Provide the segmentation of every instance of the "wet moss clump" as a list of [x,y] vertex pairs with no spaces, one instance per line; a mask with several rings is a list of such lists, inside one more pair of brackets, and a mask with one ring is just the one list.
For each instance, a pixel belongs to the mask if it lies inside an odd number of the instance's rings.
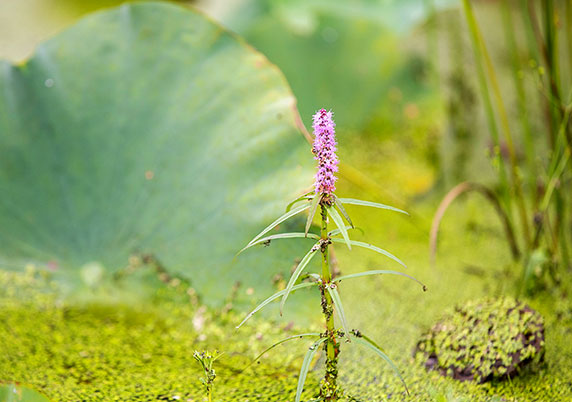
[[544,354],[544,321],[541,315],[526,305],[511,298],[477,300],[455,308],[454,312],[439,321],[427,332],[422,337],[416,347],[414,354],[430,370],[437,370],[440,374],[464,381],[473,381],[480,383],[514,376],[525,366],[542,361]]

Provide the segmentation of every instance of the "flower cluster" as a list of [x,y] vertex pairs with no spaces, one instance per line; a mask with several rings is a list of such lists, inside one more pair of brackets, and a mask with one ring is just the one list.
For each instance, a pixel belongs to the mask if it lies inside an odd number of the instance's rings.
[[332,112],[321,108],[313,117],[313,129],[315,137],[312,150],[318,163],[318,171],[315,177],[316,178],[315,187],[316,194],[324,193],[330,195],[335,191],[335,185],[336,177],[333,173],[338,171],[338,158],[336,154],[335,125],[332,118]]

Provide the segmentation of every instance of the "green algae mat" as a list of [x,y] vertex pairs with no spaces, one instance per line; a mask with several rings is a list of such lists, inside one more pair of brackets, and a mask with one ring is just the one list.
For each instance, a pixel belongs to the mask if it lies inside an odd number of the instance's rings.
[[[52,401],[165,400],[203,401],[201,370],[192,355],[195,350],[218,350],[225,353],[216,363],[215,401],[290,401],[295,393],[298,371],[308,344],[296,341],[276,348],[254,365],[243,371],[255,356],[277,340],[298,333],[320,330],[320,326],[310,323],[297,328],[289,320],[256,318],[237,332],[234,328],[245,314],[232,308],[206,309],[188,296],[186,284],[176,283],[157,288],[153,296],[136,304],[106,303],[99,301],[85,303],[69,302],[60,298],[56,283],[43,273],[31,270],[27,273],[0,272],[0,379],[24,384],[47,395]],[[393,242],[398,251],[409,250],[409,271],[415,275],[426,278],[429,292],[412,291],[408,281],[391,281],[381,278],[375,281],[349,283],[343,289],[350,326],[360,327],[383,346],[401,370],[411,392],[410,398],[405,395],[400,381],[386,365],[359,349],[343,344],[340,372],[343,388],[359,401],[566,401],[572,399],[572,345],[569,340],[572,333],[572,304],[559,290],[526,301],[546,318],[546,354],[544,364],[526,370],[510,380],[492,382],[479,385],[443,377],[434,372],[426,372],[421,361],[415,361],[412,354],[419,337],[454,304],[490,293],[506,293],[507,289],[494,288],[501,282],[508,283],[513,279],[492,266],[489,274],[475,275],[474,267],[469,271],[454,261],[472,257],[468,254],[441,257],[439,266],[431,268],[426,263],[426,244],[414,228],[415,224],[382,214],[368,221],[357,209],[351,215],[369,233],[382,222],[389,229],[376,240]],[[323,355],[312,364],[303,400],[310,400],[321,378]],[[501,238],[503,229],[492,224],[481,235],[471,239],[481,250],[490,244],[491,230]],[[352,258],[354,271],[373,266],[377,260],[365,253]],[[490,250],[493,259],[510,261],[503,243]],[[461,236],[444,225],[444,249]],[[340,267],[348,266],[349,254],[338,249]]]

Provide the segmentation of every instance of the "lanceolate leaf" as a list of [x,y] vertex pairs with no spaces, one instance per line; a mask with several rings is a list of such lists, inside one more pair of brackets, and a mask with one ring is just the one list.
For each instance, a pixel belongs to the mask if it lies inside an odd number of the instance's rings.
[[302,365],[299,376],[296,395],[295,402],[300,402],[303,389],[306,377],[312,360],[318,350],[320,345],[328,339],[326,338],[321,338],[310,346],[307,352]]
[[334,207],[330,207],[329,209],[328,207],[328,212],[334,221],[343,237],[344,241],[350,250],[351,250],[351,242],[345,225],[342,218]]
[[321,333],[303,333],[305,334],[300,334],[291,336],[283,339],[275,343],[266,349],[261,353],[249,364],[241,371],[244,371],[254,364],[257,361],[265,354],[272,349],[277,346],[288,341],[296,339],[300,339],[306,337],[319,337]]
[[[286,290],[283,290],[276,293],[265,300],[261,303],[245,317],[243,321],[235,328],[238,329],[250,318],[256,313],[270,303],[284,295],[286,292]],[[293,292],[300,289],[318,285],[316,282],[305,282],[295,286],[294,285],[290,291]]]
[[340,198],[336,199],[338,200],[343,204],[348,204],[366,206],[390,210],[409,215],[407,212],[397,208],[383,204],[355,199],[347,198]]
[[[327,233],[329,237],[337,235],[341,233],[340,229],[336,229],[338,228],[334,229]],[[350,225],[346,225],[346,230],[354,229],[359,231],[363,234],[365,233],[362,228],[357,227],[353,227],[353,229]]]
[[302,205],[295,208],[284,214],[277,219],[268,226],[260,233],[253,239],[248,243],[247,247],[250,246],[259,239],[278,225],[293,216],[309,208],[311,205]]
[[[362,242],[353,240],[348,241],[353,245],[369,249],[376,252],[380,253],[397,262],[403,266],[406,267],[403,261],[387,251],[380,248],[367,243]],[[331,240],[332,242],[343,243],[348,243],[345,239],[336,238],[332,237]]]
[[362,333],[360,332],[359,331],[357,335],[355,331],[355,330],[351,332],[353,336],[357,336],[364,339],[364,340],[368,342],[383,352],[386,353],[384,349],[370,338]]
[[280,315],[282,315],[284,305],[287,298],[294,287],[294,285],[301,273],[319,249],[317,242],[303,258],[300,262],[296,268],[289,281],[284,291],[280,305]]
[[339,277],[333,280],[334,283],[342,281],[348,279],[366,276],[373,275],[380,275],[385,274],[398,275],[406,277],[416,282],[422,286],[425,292],[428,288],[421,282],[415,278],[402,272],[390,270],[372,270],[368,271],[352,274]]
[[308,217],[306,222],[305,231],[305,235],[306,233],[307,235],[311,225],[318,206],[322,197],[322,195],[320,194],[316,194],[313,199],[311,205],[311,206]]
[[373,343],[368,341],[370,338],[365,338],[360,336],[352,335],[356,343],[360,344],[370,349],[388,363],[402,382],[408,395],[410,395],[406,384],[396,365],[393,362],[384,352]]
[[313,198],[314,197],[310,196],[315,191],[311,190],[313,191],[308,192],[292,201],[288,204],[286,208],[286,212],[289,212],[293,206],[295,204],[299,202],[304,200],[308,200]]
[[335,204],[352,228],[354,228],[354,226],[349,215],[343,206],[342,202],[336,197],[335,200]]
[[349,326],[348,326],[344,311],[339,293],[335,284],[327,284],[326,287],[331,297],[337,314],[340,319],[344,332],[346,334],[346,338],[350,343],[349,330]]
[[241,253],[249,248],[257,245],[266,243],[267,245],[271,241],[276,239],[297,238],[304,238],[306,237],[314,239],[319,239],[320,237],[312,233],[307,234],[299,232],[293,232],[289,233],[282,233],[265,237],[257,240],[255,242],[248,245],[238,252],[237,255]]
[[313,278],[316,282],[320,282],[321,280],[321,276],[317,274],[314,273],[305,274],[307,275],[307,277]]
[[36,391],[30,388],[21,385],[11,384],[0,384],[0,402],[50,402],[48,398]]

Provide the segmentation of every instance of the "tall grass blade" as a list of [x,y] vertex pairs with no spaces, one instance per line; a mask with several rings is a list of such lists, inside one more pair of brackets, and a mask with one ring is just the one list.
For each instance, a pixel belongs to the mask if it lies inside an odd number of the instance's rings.
[[527,109],[527,97],[523,81],[519,75],[519,71],[521,70],[519,50],[517,39],[515,33],[515,27],[513,22],[511,5],[510,0],[501,0],[501,11],[503,19],[503,25],[508,47],[510,51],[510,55],[512,66],[512,76],[517,96],[519,117],[522,129],[525,149],[527,172],[529,177],[528,182],[528,189],[531,195],[536,191],[536,184],[537,177],[534,146],[534,138],[529,121],[529,117]]
[[416,282],[423,287],[423,291],[427,291],[427,287],[421,282],[412,276],[398,271],[388,270],[371,270],[369,271],[361,272],[353,274],[342,276],[337,278],[332,281],[335,283],[340,282],[344,280],[349,279],[366,276],[375,275],[381,275],[386,274],[403,276],[412,280]]
[[389,364],[401,381],[404,386],[407,393],[409,396],[409,392],[405,381],[402,376],[397,367],[389,357],[379,348],[373,343],[366,340],[363,336],[359,336],[353,335],[355,342],[359,344],[364,346],[372,351],[379,356]]
[[306,377],[312,360],[317,352],[320,345],[328,339],[326,338],[321,338],[310,346],[305,356],[303,363],[301,367],[297,388],[295,402],[300,402],[303,389]]
[[332,284],[325,284],[326,287],[330,295],[334,305],[337,314],[341,322],[347,341],[350,342],[349,332],[349,328],[341,300],[338,290],[336,285]]
[[319,204],[322,197],[322,194],[316,194],[313,199],[311,205],[311,206],[308,217],[306,222],[305,231],[304,233],[307,235],[317,210],[317,208]]
[[[250,318],[256,313],[273,301],[283,296],[286,292],[286,290],[283,290],[276,293],[268,298],[258,305],[255,309],[250,312],[236,328],[238,329]],[[300,284],[296,285],[291,288],[290,293],[305,288],[318,285],[316,282],[305,282]]]
[[[341,233],[341,230],[337,228],[330,231],[328,234],[329,237],[335,236]],[[347,225],[345,226],[346,230],[354,229],[360,231],[362,235],[365,234],[364,230],[358,227],[353,227],[353,228],[349,225]]]
[[335,204],[336,206],[340,211],[348,223],[350,224],[351,228],[354,228],[354,226],[349,215],[343,206],[342,202],[337,198],[335,198]]
[[448,192],[441,202],[434,216],[430,232],[430,253],[431,263],[434,264],[436,255],[437,241],[440,223],[446,211],[453,201],[463,193],[473,191],[480,193],[493,205],[502,222],[510,249],[514,260],[517,261],[520,257],[520,251],[515,236],[512,224],[508,215],[502,207],[499,200],[494,192],[490,189],[477,183],[466,182],[462,182]]
[[507,175],[504,160],[500,152],[500,138],[490,94],[488,87],[487,80],[483,64],[483,58],[480,50],[479,31],[470,5],[468,0],[463,0],[465,18],[468,25],[475,61],[475,65],[477,72],[478,81],[487,119],[488,126],[492,137],[495,149],[499,151],[494,153],[494,158],[498,164],[501,192],[502,198],[506,208],[508,216],[512,216],[512,201],[510,194]]
[[[406,268],[407,267],[405,263],[395,256],[387,251],[376,246],[360,241],[350,240],[349,242],[353,245],[371,250],[381,254],[395,261],[401,265]],[[345,239],[343,239],[332,237],[330,240],[337,243],[346,243]]]
[[328,210],[329,215],[331,216],[335,224],[336,224],[342,235],[345,243],[351,251],[351,242],[345,225],[342,218],[334,207],[329,207]]
[[308,205],[303,205],[295,208],[286,213],[281,216],[268,226],[254,238],[249,242],[247,246],[251,245],[271,230],[281,223],[293,216],[311,207]]
[[269,244],[273,240],[279,239],[294,238],[306,238],[306,237],[314,239],[319,239],[319,236],[312,233],[307,234],[299,232],[292,232],[288,233],[282,233],[261,238],[257,240],[253,243],[246,246],[237,253],[237,255],[241,254],[244,251],[254,246],[261,244]]
[[304,337],[319,337],[321,333],[303,333],[305,334],[300,334],[291,336],[283,339],[275,343],[269,347],[267,348],[261,353],[249,364],[241,371],[243,372],[245,371],[255,363],[265,354],[277,346],[288,341],[296,339],[300,339]]
[[410,215],[406,211],[390,206],[384,204],[373,202],[355,199],[347,198],[339,198],[340,203],[345,204],[357,205],[373,207],[381,209],[391,210],[397,212],[407,215]]
[[303,258],[300,262],[296,268],[289,281],[284,291],[280,305],[280,315],[282,315],[284,305],[290,293],[293,289],[295,283],[303,270],[308,264],[319,249],[317,242]]
[[299,202],[304,200],[308,200],[312,198],[310,195],[311,194],[315,191],[313,190],[311,191],[310,191],[297,198],[289,203],[286,208],[286,212],[289,212],[293,206],[295,204]]
[[502,127],[508,151],[510,163],[510,171],[515,193],[515,198],[521,222],[525,243],[529,245],[531,241],[528,219],[520,177],[518,173],[518,164],[513,140],[508,117],[502,98],[501,92],[495,70],[488,52],[471,6],[469,0],[463,0],[464,9],[467,21],[470,27],[472,36],[474,36],[473,46],[477,46],[476,52],[482,55],[489,80],[491,84],[492,92],[496,105],[501,127]]

